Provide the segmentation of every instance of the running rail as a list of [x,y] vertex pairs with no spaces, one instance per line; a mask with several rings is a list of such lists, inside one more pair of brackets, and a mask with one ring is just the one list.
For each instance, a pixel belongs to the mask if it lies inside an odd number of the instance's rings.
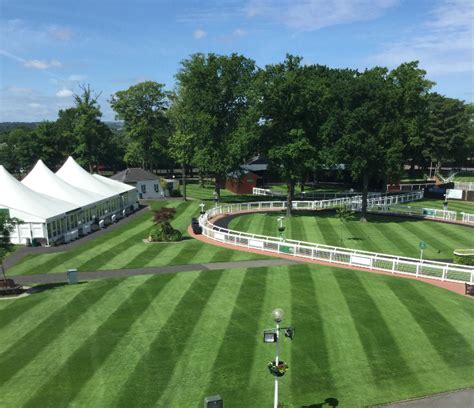
[[[267,201],[236,204],[227,204],[209,209],[200,216],[199,220],[203,235],[213,240],[243,248],[255,249],[276,254],[282,254],[352,267],[356,267],[393,273],[453,282],[474,283],[474,267],[448,263],[370,252],[295,240],[281,240],[275,237],[246,233],[216,226],[211,220],[217,216],[262,211],[280,211],[286,209],[286,201]],[[314,210],[358,204],[360,197],[353,197],[329,200],[311,201],[293,201],[293,210]],[[393,198],[391,196],[368,199],[368,207],[388,207],[390,199],[385,203],[381,200]],[[399,202],[407,202],[423,198],[423,192],[416,192],[397,196]]]

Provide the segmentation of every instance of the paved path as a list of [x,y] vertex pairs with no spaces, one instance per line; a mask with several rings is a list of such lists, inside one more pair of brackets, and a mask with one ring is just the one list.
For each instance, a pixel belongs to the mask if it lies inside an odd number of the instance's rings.
[[438,394],[428,397],[390,404],[382,405],[376,407],[393,408],[444,408],[448,407],[453,408],[463,408],[474,407],[474,388],[466,389],[442,394]]
[[[284,259],[266,259],[262,260],[256,260],[225,262],[221,262],[181,265],[158,267],[153,267],[134,269],[127,269],[107,270],[91,272],[78,272],[79,281],[84,281],[120,277],[126,277],[138,275],[158,274],[182,272],[226,269],[249,268],[267,267],[285,265],[293,265],[299,263],[295,261]],[[51,273],[49,274],[44,274],[17,276],[13,277],[16,282],[23,285],[30,284],[47,284],[67,282],[67,273]]]
[[59,246],[41,247],[23,247],[17,250],[6,258],[3,263],[5,268],[6,269],[10,268],[21,261],[26,256],[32,254],[54,253],[67,251],[82,245],[89,241],[109,232],[114,230],[136,218],[142,215],[145,209],[149,209],[146,206],[141,208],[134,213],[116,223],[110,225],[106,228],[102,229],[76,240]]

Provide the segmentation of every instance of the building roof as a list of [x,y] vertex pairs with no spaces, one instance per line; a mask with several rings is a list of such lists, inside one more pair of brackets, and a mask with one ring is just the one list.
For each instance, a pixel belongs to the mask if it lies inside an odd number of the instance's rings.
[[106,177],[96,174],[94,174],[93,177],[106,184],[110,187],[116,190],[119,195],[128,191],[136,190],[136,188],[130,185],[114,180],[110,178]]
[[20,218],[24,222],[46,222],[46,220],[51,219],[77,209],[80,209],[78,205],[51,197],[32,190],[17,180],[0,164],[0,207],[11,209],[11,216]]
[[112,176],[111,179],[117,181],[124,183],[135,183],[139,181],[148,180],[155,180],[160,178],[152,173],[141,168],[128,168]]
[[244,164],[240,166],[243,169],[251,171],[265,171],[268,169],[269,161],[265,158],[261,156],[255,156]]
[[244,176],[245,175],[250,175],[255,177],[256,178],[261,178],[261,177],[254,173],[248,170],[244,169],[241,168],[241,169],[235,171],[227,174],[227,177],[232,178],[236,178],[238,179]]
[[98,194],[104,197],[109,198],[118,195],[117,189],[93,176],[84,169],[71,157],[69,157],[60,169],[55,173],[59,178],[75,187]]
[[54,174],[40,159],[27,176],[22,180],[22,184],[39,193],[41,193],[57,199],[67,201],[82,207],[96,203],[106,199],[104,196],[93,192],[84,190],[73,186]]

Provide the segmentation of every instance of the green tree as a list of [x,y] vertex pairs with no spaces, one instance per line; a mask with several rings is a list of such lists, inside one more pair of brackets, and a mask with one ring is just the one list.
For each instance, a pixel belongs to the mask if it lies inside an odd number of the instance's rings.
[[147,169],[153,169],[157,162],[157,158],[161,156],[165,156],[167,148],[166,143],[170,132],[169,123],[166,113],[169,107],[169,95],[164,89],[164,85],[151,81],[146,81],[133,86],[125,90],[116,92],[112,97],[110,101],[111,106],[117,114],[117,118],[124,121],[124,125],[130,141],[130,144],[125,156],[127,162],[136,162],[139,156],[141,158],[141,165]]
[[318,149],[322,144],[321,134],[320,130],[326,119],[327,113],[321,104],[327,91],[323,80],[326,76],[327,68],[316,66],[303,67],[299,57],[288,55],[283,63],[266,66],[264,70],[260,71],[255,82],[256,95],[254,99],[259,118],[260,143],[261,148],[271,161],[274,170],[287,182],[287,215],[291,216],[295,185],[300,180],[304,178],[307,172],[314,169],[319,162],[319,153]]
[[179,103],[179,123],[177,128],[182,134],[192,138],[195,148],[193,162],[202,171],[212,175],[215,179],[215,189],[220,200],[220,186],[229,172],[238,169],[243,160],[249,156],[254,140],[253,135],[250,131],[248,115],[252,90],[251,86],[256,70],[254,61],[243,56],[235,54],[229,56],[195,54],[181,62],[182,67],[176,75],[177,83],[177,96]]
[[21,223],[21,221],[15,218],[11,218],[6,211],[0,211],[0,265],[2,272],[3,277],[6,281],[5,269],[4,268],[3,261],[6,256],[12,249],[13,245],[10,241],[10,235],[13,230],[17,224]]
[[424,150],[424,154],[433,161],[436,162],[436,171],[440,170],[443,163],[450,162],[462,162],[474,152],[468,150],[470,137],[472,137],[472,118],[469,113],[469,108],[467,108],[463,101],[443,96],[437,93],[430,93],[428,97],[429,111],[426,129],[427,143]]

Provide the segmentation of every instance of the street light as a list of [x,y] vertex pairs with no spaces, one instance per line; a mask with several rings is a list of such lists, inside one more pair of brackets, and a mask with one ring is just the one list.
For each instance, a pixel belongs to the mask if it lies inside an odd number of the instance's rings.
[[278,230],[281,242],[282,241],[284,241],[284,234],[285,228],[283,224],[284,217],[279,217],[277,218],[278,226]]
[[203,215],[205,214],[204,207],[205,205],[206,204],[202,203],[199,205],[201,208],[200,214]]
[[279,346],[280,330],[285,330],[284,335],[291,340],[293,340],[294,334],[294,327],[280,327],[280,323],[282,322],[284,316],[284,312],[281,308],[277,308],[272,311],[272,316],[276,324],[276,328],[264,330],[264,343],[276,343],[276,352],[275,361],[268,364],[270,372],[275,378],[274,401],[274,408],[278,408],[278,377],[283,376],[289,367],[283,361],[279,360]]

